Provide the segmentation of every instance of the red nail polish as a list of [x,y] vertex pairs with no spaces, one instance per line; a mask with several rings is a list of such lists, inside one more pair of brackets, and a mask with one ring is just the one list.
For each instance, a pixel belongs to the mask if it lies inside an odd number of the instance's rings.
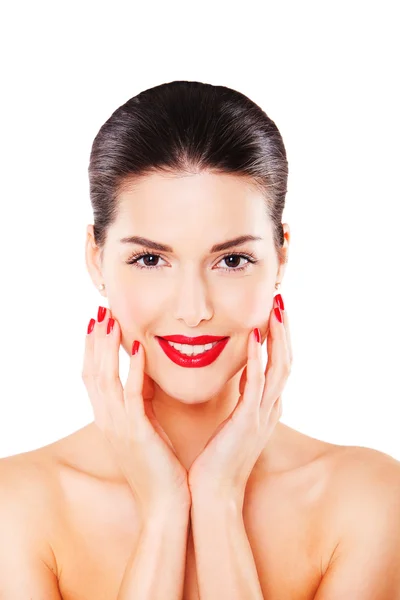
[[93,329],[95,324],[95,321],[92,317],[89,322],[87,330],[87,334],[89,334],[91,333]]
[[98,322],[102,322],[105,316],[106,312],[106,308],[99,306],[98,311],[98,316],[97,318]]
[[275,297],[279,307],[281,310],[285,310],[284,305],[283,299],[281,295],[282,294],[277,294]]
[[140,342],[136,340],[133,342],[132,349],[132,355],[135,355],[138,351],[140,344]]
[[276,307],[275,306],[274,311],[276,316],[280,323],[282,323],[283,322],[282,315],[280,308]]
[[113,318],[109,318],[107,326],[107,336],[112,331],[115,321]]
[[255,328],[253,331],[255,338],[258,343],[261,343],[261,336],[259,328]]

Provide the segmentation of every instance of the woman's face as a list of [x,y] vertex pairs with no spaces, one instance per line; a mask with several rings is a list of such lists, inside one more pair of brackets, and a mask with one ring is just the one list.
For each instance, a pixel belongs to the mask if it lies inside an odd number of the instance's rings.
[[[108,231],[101,271],[111,311],[121,326],[123,348],[130,354],[133,340],[138,339],[144,346],[146,358],[145,371],[166,394],[185,403],[201,403],[219,393],[227,382],[246,364],[248,334],[255,327],[259,327],[264,340],[277,280],[282,279],[272,237],[272,226],[265,212],[264,198],[242,178],[226,174],[202,173],[191,175],[176,175],[155,174],[142,178],[132,189],[121,194],[118,219]],[[190,337],[204,335],[229,336],[229,341],[217,359],[206,367],[188,368],[175,364],[165,353],[156,338],[178,334]],[[261,239],[236,245],[224,250],[211,251],[213,246],[247,234]],[[168,251],[157,250],[148,245],[125,243],[120,239],[138,236],[171,247]],[[127,264],[133,254],[148,253],[152,256],[139,259],[136,264]],[[233,255],[254,254],[255,264],[243,257]]]

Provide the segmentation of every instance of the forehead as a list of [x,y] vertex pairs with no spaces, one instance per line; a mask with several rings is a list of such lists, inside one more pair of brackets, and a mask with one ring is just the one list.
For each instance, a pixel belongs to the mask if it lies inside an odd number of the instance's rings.
[[257,223],[264,229],[267,218],[264,199],[260,191],[246,178],[229,174],[219,174],[207,172],[192,174],[168,174],[155,173],[141,178],[125,188],[119,195],[119,216],[115,226],[122,227],[128,223],[136,228],[148,227],[153,228],[161,227],[171,229],[182,227],[196,230],[200,228],[225,227],[225,229],[239,228],[248,233],[253,233]]

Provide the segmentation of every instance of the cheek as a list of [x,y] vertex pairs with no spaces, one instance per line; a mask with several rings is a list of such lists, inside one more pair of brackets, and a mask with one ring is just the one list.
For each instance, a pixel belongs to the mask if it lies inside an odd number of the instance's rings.
[[150,303],[146,301],[146,296],[142,294],[137,294],[132,287],[124,292],[119,289],[115,295],[108,294],[110,307],[113,314],[118,321],[123,332],[129,336],[129,332],[136,333],[141,330],[144,325],[151,314],[151,310]]
[[264,282],[259,285],[244,286],[239,286],[235,289],[235,293],[229,292],[223,300],[221,306],[227,315],[234,318],[244,328],[251,328],[255,326],[264,324],[268,321],[273,302],[274,292],[274,288]]
[[[237,322],[242,328],[250,328],[267,322],[272,307],[274,294],[274,286],[269,281],[265,276],[258,279],[252,278],[244,278],[236,286],[222,285],[212,291],[215,313],[220,316],[224,314],[229,319]],[[148,328],[151,323],[160,318],[160,307],[168,299],[163,297],[163,287],[153,279],[149,278],[145,285],[138,283],[133,285],[132,279],[125,287],[120,285],[117,289],[108,289],[109,304],[113,314],[120,324],[122,331],[129,336]],[[168,288],[166,284],[164,292]]]

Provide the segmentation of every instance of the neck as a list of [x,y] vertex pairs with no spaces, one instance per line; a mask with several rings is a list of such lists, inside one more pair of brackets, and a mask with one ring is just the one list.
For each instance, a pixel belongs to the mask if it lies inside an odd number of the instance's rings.
[[154,413],[173,445],[178,458],[187,470],[203,449],[217,428],[234,411],[239,399],[239,383],[243,369],[241,369],[226,385],[220,394],[201,403],[191,404],[172,398],[156,385],[153,401]]
[[[241,369],[228,383],[222,394],[198,404],[188,404],[165,395],[162,390],[156,386],[153,401],[155,415],[174,446],[176,454],[182,465],[188,470],[196,458],[201,452],[217,428],[233,411],[239,399],[239,383],[242,372]],[[125,481],[125,478],[96,424],[92,422],[75,434],[73,446],[74,450],[75,462],[80,455],[91,457],[90,466],[86,465],[87,470],[97,472],[98,476],[116,481]],[[278,423],[271,437],[268,441],[256,464],[252,474],[256,478],[258,473],[273,472],[286,467],[287,460],[285,456],[287,442],[291,429],[282,423]]]

